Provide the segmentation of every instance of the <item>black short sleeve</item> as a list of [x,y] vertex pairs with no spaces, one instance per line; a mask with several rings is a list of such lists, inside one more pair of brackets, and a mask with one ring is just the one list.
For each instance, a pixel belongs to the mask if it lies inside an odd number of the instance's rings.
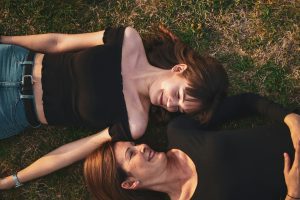
[[130,130],[128,120],[127,123],[124,121],[121,122],[115,123],[115,124],[109,127],[109,133],[112,138],[112,141],[133,141]]
[[117,43],[122,44],[124,31],[125,27],[116,27],[118,28],[107,27],[105,30],[104,34],[103,39],[104,44],[113,44]]

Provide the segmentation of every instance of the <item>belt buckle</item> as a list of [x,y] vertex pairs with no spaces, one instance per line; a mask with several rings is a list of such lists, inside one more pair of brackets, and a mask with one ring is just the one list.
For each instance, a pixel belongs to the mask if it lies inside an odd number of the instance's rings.
[[21,80],[22,85],[25,85],[25,79],[28,78],[30,79],[32,86],[34,82],[33,83],[33,79],[32,75],[23,75],[22,78],[22,82]]

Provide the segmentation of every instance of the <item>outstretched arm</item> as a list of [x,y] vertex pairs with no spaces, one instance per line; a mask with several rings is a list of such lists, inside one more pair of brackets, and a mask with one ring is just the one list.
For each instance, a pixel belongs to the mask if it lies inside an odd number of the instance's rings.
[[[18,178],[21,183],[23,183],[51,173],[69,165],[84,158],[100,146],[105,142],[111,140],[111,138],[108,132],[108,128],[101,132],[78,140],[67,144],[62,146],[39,159],[26,168],[17,173]],[[12,176],[9,176],[0,180],[0,189],[9,189],[15,186]]]
[[209,127],[213,127],[229,120],[242,118],[254,115],[262,115],[272,120],[283,123],[283,122],[289,127],[294,146],[296,148],[298,140],[300,139],[300,115],[292,112],[286,109],[280,105],[271,101],[266,98],[256,94],[252,93],[245,93],[231,96],[226,98],[220,105],[216,111],[208,125]]
[[287,195],[285,199],[286,200],[291,200],[300,199],[300,140],[298,140],[297,148],[296,148],[295,152],[295,156],[294,161],[292,167],[291,165],[291,161],[288,154],[286,152],[284,155],[284,174],[285,180],[287,187]]
[[264,97],[257,94],[251,93],[244,93],[236,95],[230,96],[224,99],[220,104],[215,112],[211,121],[212,124],[219,124],[232,119],[238,119],[255,115],[261,115],[278,122],[283,122],[285,116],[286,116],[291,112],[280,105],[273,102]]
[[45,53],[54,53],[72,51],[83,49],[94,46],[103,44],[103,37],[104,31],[100,31],[98,32],[87,33],[79,34],[70,34],[52,33],[32,35],[20,36],[0,36],[0,43],[7,44],[11,44],[18,45],[36,52]]
[[291,133],[291,137],[293,142],[294,148],[299,148],[299,144],[298,146],[297,144],[300,139],[300,115],[295,113],[289,113],[284,119],[284,121],[289,128]]

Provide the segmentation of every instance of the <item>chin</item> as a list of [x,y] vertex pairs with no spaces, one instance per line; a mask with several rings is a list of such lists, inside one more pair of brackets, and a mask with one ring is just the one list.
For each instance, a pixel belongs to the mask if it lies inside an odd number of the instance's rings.
[[156,156],[157,158],[155,159],[162,161],[160,160],[164,160],[166,158],[166,154],[163,152],[156,152]]

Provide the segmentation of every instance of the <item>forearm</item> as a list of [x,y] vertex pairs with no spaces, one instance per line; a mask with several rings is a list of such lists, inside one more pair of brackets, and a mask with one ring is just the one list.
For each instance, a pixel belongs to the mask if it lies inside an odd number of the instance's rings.
[[63,52],[74,51],[91,47],[97,45],[103,44],[103,37],[104,31],[100,31],[96,32],[79,34],[72,34],[52,33],[32,35],[20,36],[0,36],[0,43],[18,45],[36,52],[45,53],[54,53]]
[[230,96],[223,100],[220,104],[218,108],[211,119],[210,126],[214,127],[213,126],[221,124],[229,120],[238,119],[257,115],[261,115],[273,120],[280,122],[282,122],[284,117],[290,112],[278,104],[275,103],[259,95],[251,93],[245,93],[241,94]]
[[[100,146],[105,142],[111,139],[108,133],[107,129],[102,132],[76,141],[62,146],[39,159],[26,168],[18,172],[18,177],[21,183],[29,181],[48,174],[67,166],[71,164],[84,158]],[[0,189],[8,189],[14,186],[14,183],[11,175],[2,180],[5,186]]]
[[57,50],[58,46],[58,41],[62,34],[50,33],[46,34],[31,35],[21,36],[1,36],[1,43],[5,44],[9,44],[18,45],[36,52],[47,53],[55,52]]

